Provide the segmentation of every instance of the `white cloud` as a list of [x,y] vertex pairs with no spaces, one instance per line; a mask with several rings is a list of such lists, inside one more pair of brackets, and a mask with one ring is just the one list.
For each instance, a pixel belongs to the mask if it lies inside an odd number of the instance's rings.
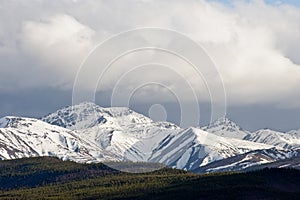
[[55,15],[47,21],[42,21],[38,22],[34,21],[27,21],[23,23],[21,43],[22,47],[22,51],[26,53],[30,58],[36,59],[38,67],[43,69],[45,73],[49,73],[53,76],[62,80],[70,86],[81,61],[85,58],[94,45],[92,41],[92,38],[95,32],[90,28],[82,24],[72,17],[68,15]]
[[[236,1],[232,7],[228,7],[221,4],[203,1],[157,1],[153,0],[143,1],[90,1],[63,2],[59,5],[49,2],[32,3],[32,13],[24,12],[25,5],[19,5],[12,3],[4,3],[0,9],[6,7],[13,11],[16,15],[6,23],[5,19],[13,16],[4,13],[1,17],[1,25],[6,31],[0,31],[0,55],[3,59],[0,68],[2,72],[1,76],[0,85],[8,85],[12,87],[34,87],[42,85],[52,87],[61,86],[71,88],[78,67],[89,51],[97,44],[113,34],[137,27],[159,27],[176,30],[185,34],[206,47],[210,55],[217,64],[225,83],[229,104],[243,104],[270,103],[282,106],[300,106],[298,99],[300,98],[300,56],[300,9],[283,4],[275,5],[266,4],[262,1]],[[116,71],[107,76],[107,89],[126,71],[124,65],[115,66]],[[199,93],[203,92],[203,84],[198,84],[198,79],[193,79],[193,71],[185,70],[190,66],[182,66],[181,71],[185,77],[190,77],[190,81]],[[167,77],[161,76],[155,77],[176,90],[183,91],[177,79],[171,75]],[[142,80],[151,78],[150,74],[140,74],[135,82],[131,79],[124,86],[124,90],[130,90],[134,84],[139,84]],[[136,63],[137,54],[123,59],[126,66],[131,67]],[[150,58],[155,58],[156,62],[163,60],[169,63],[173,61],[166,57],[152,54]],[[147,54],[139,57],[140,62],[146,62]],[[27,66],[23,73],[18,73],[22,67],[20,65]],[[8,54],[16,60],[6,58]],[[7,79],[9,73],[13,74]],[[44,13],[40,10],[48,10]]]

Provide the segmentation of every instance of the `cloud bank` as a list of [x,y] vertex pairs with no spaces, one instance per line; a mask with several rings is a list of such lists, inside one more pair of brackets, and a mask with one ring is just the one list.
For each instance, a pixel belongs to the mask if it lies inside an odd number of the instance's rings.
[[[252,1],[234,1],[231,6],[211,1],[164,1],[146,0],[140,1],[134,0],[126,1],[83,1],[62,1],[61,5],[50,1],[35,1],[23,3],[11,1],[1,1],[0,6],[0,90],[14,90],[50,87],[65,90],[72,89],[75,77],[81,63],[94,47],[112,35],[124,31],[139,27],[158,27],[175,30],[184,34],[203,46],[216,64],[224,82],[229,105],[272,104],[282,107],[300,107],[300,55],[300,9],[287,4],[271,5],[260,0]],[[116,63],[113,71],[107,74],[105,81],[98,89],[103,91],[112,90],[113,85],[129,68],[133,68],[138,63],[146,63],[152,60],[159,61],[165,61],[179,70],[186,80],[191,80],[192,85],[202,101],[208,101],[208,93],[202,81],[195,78],[189,66],[179,61],[175,65],[174,58],[154,52],[149,51],[129,55],[123,58],[122,62]],[[186,85],[181,83],[182,79],[176,75],[169,74],[164,76],[165,72],[157,70],[152,73],[133,73],[122,81],[122,90],[130,92],[140,81],[153,79],[159,81],[176,91],[185,91]],[[145,89],[140,98],[149,98],[148,94],[157,93],[164,94],[157,86]],[[167,92],[165,96],[157,95],[161,98],[169,99]]]

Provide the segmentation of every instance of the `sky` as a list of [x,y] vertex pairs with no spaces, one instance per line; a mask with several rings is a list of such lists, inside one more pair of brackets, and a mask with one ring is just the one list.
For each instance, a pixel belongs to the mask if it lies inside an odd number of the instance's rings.
[[[157,120],[167,120],[185,126],[197,126],[209,123],[211,119],[225,114],[244,128],[254,131],[263,128],[270,128],[282,131],[300,128],[300,2],[295,0],[278,1],[248,0],[233,1],[225,0],[190,0],[180,1],[136,0],[120,1],[114,0],[32,1],[25,2],[4,0],[0,2],[0,116],[13,115],[32,117],[41,117],[60,108],[74,103],[74,99],[89,101],[94,101],[102,106],[127,106]],[[138,47],[144,48],[122,55],[128,50],[132,50]],[[167,51],[145,47],[159,46]],[[106,70],[108,62],[118,57]],[[183,57],[193,62],[186,62]]]
[[[288,4],[295,6],[300,6],[300,2],[297,0],[265,0],[265,4],[266,3],[273,5],[277,5]],[[212,1],[219,2],[225,4],[230,5],[235,1],[233,0],[209,0]]]

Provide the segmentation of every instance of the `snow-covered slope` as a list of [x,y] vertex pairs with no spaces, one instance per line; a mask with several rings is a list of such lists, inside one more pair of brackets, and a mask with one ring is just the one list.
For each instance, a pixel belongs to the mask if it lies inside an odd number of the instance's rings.
[[112,153],[125,160],[140,161],[148,161],[148,159],[151,155],[153,149],[157,143],[170,133],[177,132],[181,130],[178,126],[168,122],[154,122],[149,118],[133,111],[128,108],[117,107],[115,108],[103,108],[95,104],[86,102],[77,105],[71,106],[62,109],[41,119],[47,122],[56,125],[67,127],[75,131],[79,137]]
[[78,135],[91,143],[98,145],[102,148],[115,154],[126,159],[133,161],[148,161],[153,152],[154,149],[159,143],[161,141],[171,133],[176,133],[180,131],[180,129],[168,129],[164,127],[158,126],[154,123],[152,126],[148,125],[149,126],[132,127],[114,128],[112,127],[98,126],[91,128],[78,131],[77,132]]
[[253,141],[254,142],[267,144],[276,146],[276,147],[288,149],[299,149],[300,147],[300,136],[298,132],[297,131],[293,131],[286,133],[279,132],[268,129],[264,129],[257,131],[246,136],[244,139],[245,140]]
[[224,159],[213,162],[208,164],[208,165],[198,168],[194,170],[193,171],[197,173],[220,172],[229,171],[244,171],[252,168],[256,166],[268,163],[272,163],[280,160],[284,160],[295,157],[298,155],[300,155],[299,152],[292,150],[281,150],[274,148],[269,149],[257,150],[256,150]]
[[300,138],[300,129],[298,130],[292,130],[286,133],[288,134],[295,137]]
[[236,138],[244,140],[252,141],[253,142],[267,144],[275,146],[279,148],[290,149],[300,149],[300,130],[294,130],[286,133],[275,131],[268,129],[264,129],[253,132],[254,133],[244,130],[235,123],[230,120],[231,119],[225,118],[220,118],[208,126],[202,127],[203,130],[207,131],[216,135],[225,137],[230,138]]
[[220,137],[197,128],[188,128],[180,132],[171,134],[166,137],[154,151],[153,155],[151,156],[150,161],[155,162],[160,162],[176,168],[191,170],[199,167],[204,166],[214,161],[219,160],[237,155],[258,149],[266,149],[273,148],[273,146],[262,144],[231,138]]
[[223,117],[215,121],[211,124],[207,126],[202,127],[201,129],[214,134],[220,136],[231,138],[233,138],[242,139],[249,134],[251,133],[245,130],[244,130],[235,123],[229,119],[225,117]]
[[[90,143],[98,146],[126,160],[152,162],[159,162],[174,167],[188,170],[202,166],[214,161],[233,156],[256,149],[274,148],[270,145],[258,144],[253,142],[245,141],[234,138],[227,138],[218,136],[196,128],[181,129],[173,124],[165,122],[154,122],[150,119],[127,108],[103,108],[97,105],[90,103],[83,103],[71,107],[67,107],[45,117],[43,120],[49,123],[58,125],[76,130],[77,135]],[[239,138],[236,132],[233,133],[232,130],[244,133],[239,127],[232,122],[226,121],[226,125],[230,125],[232,129],[226,129],[226,131],[230,131]]]
[[226,138],[215,135],[196,128],[192,128],[181,130],[156,129],[156,133],[149,136],[141,138],[132,136],[132,134],[125,131],[108,129],[102,129],[98,127],[97,128],[85,130],[79,133],[81,138],[84,138],[91,143],[98,144],[104,149],[126,159],[134,161],[157,162],[165,164],[177,168],[190,170],[196,167],[203,166],[213,161],[229,157],[250,151],[254,149],[265,149],[272,148],[273,146],[261,144],[235,139]]
[[51,125],[39,120],[30,118],[10,117],[0,118],[0,159],[10,159],[35,156],[55,156],[67,160],[73,160],[79,162],[97,162],[109,159],[117,160],[111,153],[109,153],[95,145],[90,144],[78,137],[73,131],[60,127]]
[[277,161],[268,163],[266,164],[260,165],[256,165],[245,169],[248,171],[251,170],[257,170],[267,168],[292,168],[299,169],[300,171],[300,154],[299,151],[297,155],[290,158],[285,159],[281,159]]
[[149,118],[141,114],[135,112],[125,107],[116,107],[104,108],[97,105],[93,103],[88,102],[84,102],[76,105],[66,107],[44,117],[41,119],[44,121],[51,124],[67,128],[73,130],[77,130],[90,128],[101,125],[101,127],[117,129],[126,129],[130,128],[132,130],[136,129],[138,134],[145,134],[147,133],[141,130],[150,125],[163,127],[171,129],[175,129],[180,128],[175,125],[171,123],[165,122],[161,122],[155,123]]
[[[260,164],[266,161],[270,162],[295,155],[290,152],[280,157],[283,151],[292,152],[300,146],[299,131],[292,131],[286,134],[268,130],[264,130],[253,133],[244,130],[227,118],[221,118],[209,126],[200,128],[191,128],[183,129],[169,122],[155,122],[145,116],[126,108],[119,107],[113,108],[104,108],[92,103],[82,103],[77,105],[63,108],[39,120],[27,118],[7,117],[0,119],[0,159],[9,159],[32,156],[50,155],[65,159],[69,159],[79,162],[99,162],[115,160],[125,160],[151,162],[159,162],[177,168],[191,170],[228,160],[222,166],[214,166],[214,171],[230,168],[229,158],[237,157],[242,159],[235,161],[233,158],[231,165],[235,164],[241,168],[245,163]],[[257,159],[259,155],[265,159]],[[239,155],[248,155],[243,157]],[[261,152],[258,154],[253,152]]]

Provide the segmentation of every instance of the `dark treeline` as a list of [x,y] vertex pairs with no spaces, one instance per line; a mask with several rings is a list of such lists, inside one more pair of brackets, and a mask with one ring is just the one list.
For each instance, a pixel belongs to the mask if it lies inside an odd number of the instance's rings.
[[186,171],[164,168],[155,172],[134,174],[119,172],[102,164],[80,164],[68,161],[62,161],[58,159],[49,157],[40,157],[38,158],[29,158],[6,161],[0,161],[0,198],[25,198],[37,199],[50,198],[73,199],[186,199],[290,199],[298,199],[300,194],[300,171],[293,169],[265,169],[257,171],[242,173],[220,173],[197,175]]

